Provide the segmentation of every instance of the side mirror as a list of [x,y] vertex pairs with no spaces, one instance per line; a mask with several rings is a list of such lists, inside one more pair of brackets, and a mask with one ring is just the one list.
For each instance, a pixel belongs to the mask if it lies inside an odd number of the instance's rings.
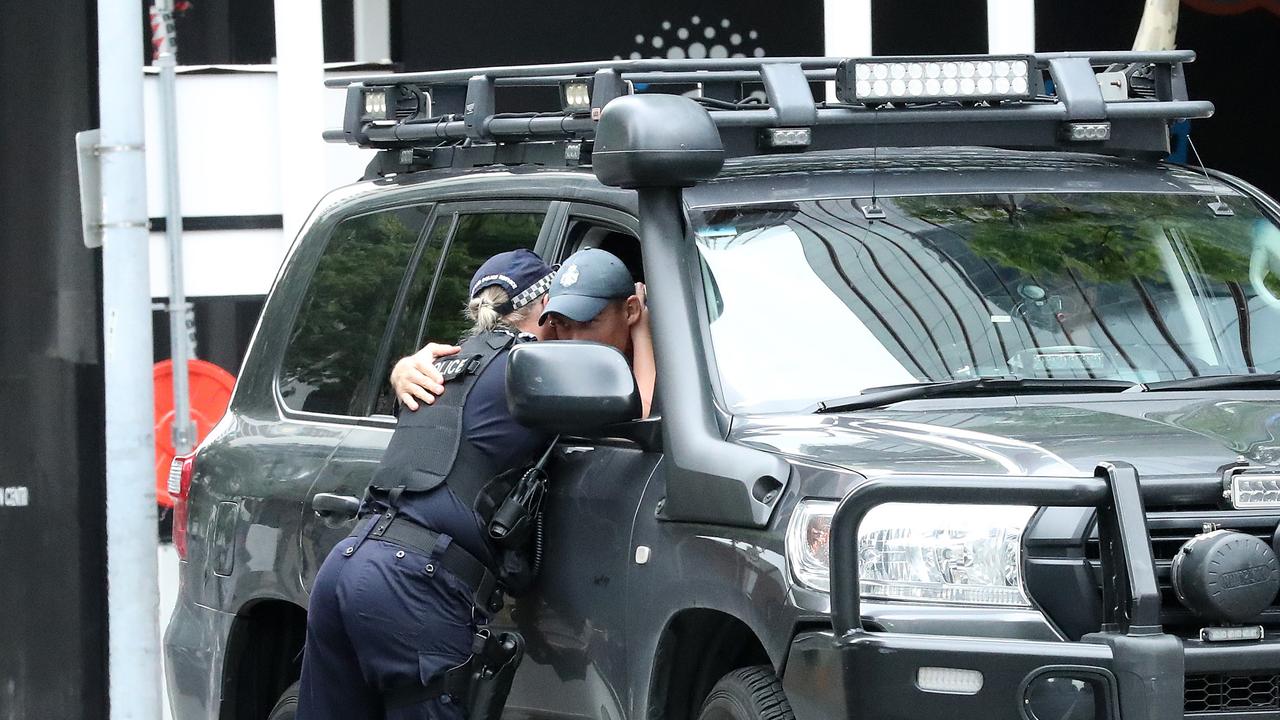
[[577,341],[546,341],[519,345],[510,352],[506,377],[508,405],[513,417],[522,424],[558,433],[578,434],[591,432],[607,425],[639,418],[641,411],[641,402],[633,374],[625,358],[615,348],[597,343]]

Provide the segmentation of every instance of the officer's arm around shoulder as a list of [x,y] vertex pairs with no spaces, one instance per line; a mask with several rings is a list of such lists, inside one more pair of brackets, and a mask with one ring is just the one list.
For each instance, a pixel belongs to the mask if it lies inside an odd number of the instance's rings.
[[432,404],[436,396],[444,392],[443,377],[433,363],[436,359],[456,354],[461,347],[435,343],[429,343],[416,353],[399,360],[393,368],[390,375],[390,383],[397,398],[403,405],[411,410],[418,410],[418,399],[428,405]]

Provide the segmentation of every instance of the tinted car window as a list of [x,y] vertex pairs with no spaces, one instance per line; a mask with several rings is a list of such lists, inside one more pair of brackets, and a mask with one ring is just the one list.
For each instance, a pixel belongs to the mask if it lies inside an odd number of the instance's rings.
[[371,381],[375,362],[388,317],[400,287],[402,275],[429,214],[429,207],[401,208],[348,219],[337,225],[317,266],[292,330],[279,375],[279,389],[286,405],[293,410],[342,415],[363,415]]
[[[398,359],[415,352],[423,343],[423,322],[432,282],[437,275],[446,240],[453,225],[455,214],[441,214],[434,222],[412,272],[402,310],[392,333],[388,364],[394,364]],[[373,414],[395,414],[395,397],[387,379],[383,377]]]
[[459,216],[453,238],[430,307],[426,323],[426,338],[443,342],[457,342],[471,326],[464,313],[469,296],[469,283],[473,274],[486,259],[495,254],[520,248],[533,249],[543,222],[543,213],[484,213]]

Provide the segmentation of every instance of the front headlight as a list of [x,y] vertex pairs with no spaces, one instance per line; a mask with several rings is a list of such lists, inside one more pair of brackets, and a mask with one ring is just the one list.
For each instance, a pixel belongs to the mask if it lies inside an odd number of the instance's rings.
[[[862,598],[952,604],[1030,607],[1021,579],[1021,538],[1036,508],[1021,506],[909,504],[889,503],[874,508],[860,525],[858,545],[860,582]],[[787,555],[792,574],[799,583],[817,590],[830,591],[829,546],[831,520],[838,502],[810,500],[801,502],[792,516],[786,539]]]

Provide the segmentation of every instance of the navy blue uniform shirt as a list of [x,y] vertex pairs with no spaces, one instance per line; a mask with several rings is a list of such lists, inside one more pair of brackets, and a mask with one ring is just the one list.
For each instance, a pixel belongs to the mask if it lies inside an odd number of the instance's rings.
[[[512,417],[507,406],[505,379],[509,352],[504,352],[493,359],[471,390],[464,407],[463,416],[464,440],[494,461],[496,468],[509,469],[533,459],[536,454],[545,449],[551,438],[549,434],[522,426]],[[399,512],[415,522],[436,531],[450,535],[461,547],[486,563],[492,560],[479,517],[446,485],[431,491],[402,493]],[[386,509],[385,492],[374,492],[372,510],[379,513]]]

